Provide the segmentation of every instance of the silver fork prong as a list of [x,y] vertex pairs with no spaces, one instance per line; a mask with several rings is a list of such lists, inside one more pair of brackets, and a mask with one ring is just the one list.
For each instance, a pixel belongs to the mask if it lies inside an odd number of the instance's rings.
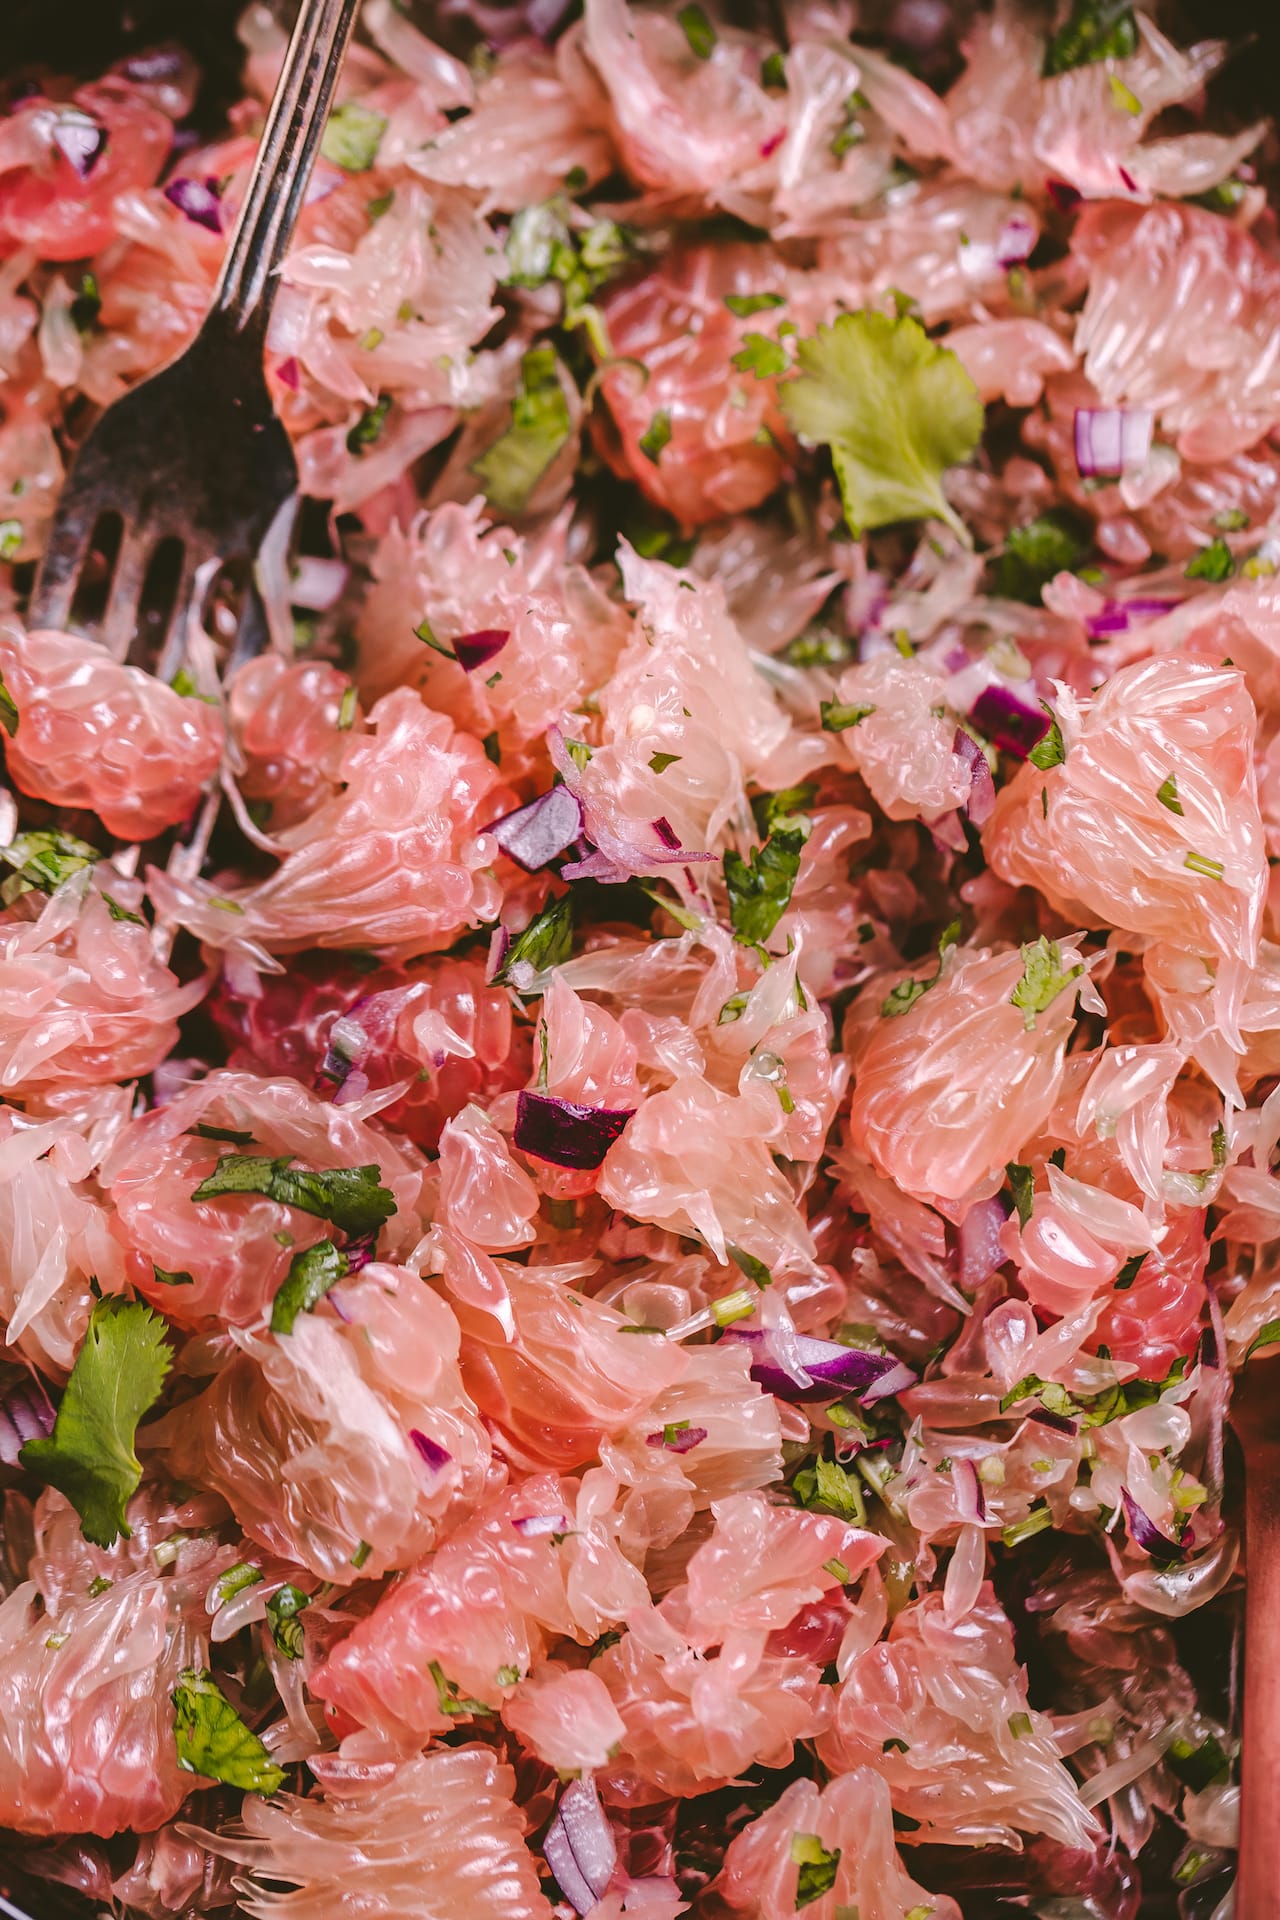
[[171,612],[151,670],[161,680],[169,684],[183,665],[187,650],[189,625],[197,598],[202,602],[208,586],[208,578],[211,571],[216,571],[217,562],[198,562],[189,543],[184,549],[181,571]]
[[60,511],[56,516],[30,605],[28,618],[31,628],[67,629],[82,568],[88,555],[91,527],[86,527],[80,517]]
[[127,528],[116,562],[109,588],[106,612],[99,637],[115,659],[124,661],[134,643],[138,623],[140,598],[154,544],[145,532]]

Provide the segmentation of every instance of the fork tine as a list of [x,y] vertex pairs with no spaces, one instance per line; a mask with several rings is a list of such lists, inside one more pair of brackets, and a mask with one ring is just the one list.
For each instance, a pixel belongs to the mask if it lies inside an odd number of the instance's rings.
[[57,512],[32,596],[29,613],[29,624],[34,628],[67,629],[78,580],[87,555],[92,526],[86,526],[82,517],[74,511]]
[[124,660],[134,641],[137,630],[139,602],[151,549],[146,535],[131,529],[126,529],[109,587],[108,600],[100,637],[115,660]]
[[184,550],[181,571],[169,618],[155,659],[150,668],[157,678],[169,684],[183,664],[186,654],[188,626],[200,585],[199,574],[209,569],[209,561],[197,565],[189,544]]

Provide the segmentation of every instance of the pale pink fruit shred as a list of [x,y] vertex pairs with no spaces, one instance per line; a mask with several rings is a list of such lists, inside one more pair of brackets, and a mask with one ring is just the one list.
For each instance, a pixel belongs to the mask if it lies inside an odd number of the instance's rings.
[[[617,1855],[591,1920],[957,1920],[937,1860],[1016,1857],[1028,1891],[1132,1920],[1143,1846],[1171,1814],[1226,1869],[1237,1788],[1185,1794],[1163,1758],[1174,1735],[1235,1742],[1235,1724],[1199,1697],[1164,1621],[1234,1598],[1237,1529],[1221,1498],[1229,1369],[1278,1323],[1280,944],[1280,635],[1275,244],[1248,161],[1264,129],[1151,131],[1171,106],[1198,120],[1220,43],[1179,50],[1141,13],[1133,52],[1044,77],[1044,25],[1007,0],[966,25],[961,74],[945,92],[849,34],[847,8],[791,7],[782,87],[762,67],[774,41],[724,14],[705,48],[679,9],[595,0],[557,37],[538,6],[482,10],[495,57],[467,66],[373,0],[342,94],[384,124],[368,168],[318,162],[268,336],[267,371],[304,483],[358,531],[313,648],[289,627],[290,582],[268,581],[273,646],[221,685],[209,646],[179,692],[75,635],[22,628],[17,587],[0,566],[6,844],[59,822],[105,857],[47,891],[10,878],[0,914],[0,1397],[66,1390],[97,1294],[147,1301],[172,1331],[175,1385],[136,1436],[144,1477],[113,1548],[89,1546],[66,1498],[5,1467],[6,1598],[0,1606],[0,1829],[61,1842],[57,1872],[155,1919],[230,1905],[268,1919],[568,1920],[541,1846],[567,1776],[581,1775]],[[258,9],[242,22],[250,95],[212,145],[190,147],[191,61],[14,101],[0,120],[0,541],[5,562],[38,559],[62,475],[64,409],[106,403],[180,350],[206,310],[284,44]],[[979,548],[897,532],[854,542],[769,369],[734,364],[850,310],[909,302],[989,404],[1022,411],[1020,450],[950,469],[947,492]],[[472,466],[509,423],[523,355],[562,315],[560,286],[508,284],[507,220],[549,202],[580,233],[617,214],[625,264],[586,295],[591,383],[562,374],[570,431],[520,511],[492,511]],[[373,1165],[397,1204],[374,1249],[284,1336],[267,1323],[293,1260],[336,1230],[263,1194],[191,1198],[223,1156],[245,1150],[321,1170]],[[209,1664],[298,1787],[230,1809],[178,1764],[171,1697],[183,1670]],[[559,782],[582,810],[564,858],[589,907],[565,962],[503,977],[504,953],[565,887],[508,859],[489,828]],[[808,825],[787,909],[757,952],[730,932],[722,857],[762,843],[750,802],[773,793]],[[1021,600],[995,590],[1011,535],[1053,506],[1079,514],[1094,550]],[[513,1142],[526,1097],[631,1117],[594,1165],[560,1166]],[[907,1370],[878,1411],[837,1387],[803,1401],[799,1335],[879,1351]],[[1077,469],[1077,411],[1150,411],[1152,454],[1118,478]],[[983,693],[1056,724],[1063,749],[979,764]],[[190,221],[162,189],[175,174],[216,183],[222,233]],[[266,1603],[293,1581],[306,1597],[299,1659],[273,1638]],[[243,841],[200,865],[205,801],[221,786]],[[73,110],[107,131],[83,177],[54,137]],[[1030,1015],[1013,997],[1036,952],[1072,979]],[[258,1711],[234,1648],[252,1643],[280,1703]],[[643,504],[600,560],[615,485]],[[762,1812],[736,1784],[797,1767]],[[1117,1385],[1137,1391],[1092,1429],[1078,1412]],[[1231,576],[1184,569],[1221,532]],[[831,1878],[798,1907],[808,1842]],[[834,1481],[785,1492],[818,1447]],[[264,1576],[228,1602],[216,1582],[238,1563]],[[728,215],[763,237],[728,239],[698,223]],[[1231,182],[1235,212],[1188,203]],[[763,1341],[705,1337],[721,1317]]]

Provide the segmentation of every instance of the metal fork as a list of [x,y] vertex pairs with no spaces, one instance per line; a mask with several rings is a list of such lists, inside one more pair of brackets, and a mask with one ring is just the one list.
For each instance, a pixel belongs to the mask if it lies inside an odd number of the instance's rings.
[[[61,494],[31,606],[31,625],[65,629],[72,618],[78,585],[103,516],[119,515],[123,532],[97,635],[113,654],[172,679],[182,662],[189,617],[221,566],[238,565],[247,576],[277,518],[285,539],[297,496],[298,474],[291,443],[271,404],[263,362],[267,325],[282,262],[300,209],[360,0],[302,0],[242,206],[208,315],[182,356],[108,407],[84,440]],[[157,564],[173,569],[177,548],[181,554],[171,611],[159,635],[144,634],[139,617],[144,590]],[[245,593],[230,663],[260,650],[266,635],[261,603],[252,587]]]

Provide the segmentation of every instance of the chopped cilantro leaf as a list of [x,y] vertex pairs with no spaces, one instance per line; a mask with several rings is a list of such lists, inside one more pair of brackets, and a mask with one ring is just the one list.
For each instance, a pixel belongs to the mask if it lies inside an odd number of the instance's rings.
[[733,315],[742,318],[749,317],[758,312],[773,309],[785,304],[785,296],[775,292],[764,292],[755,294],[729,294],[724,297],[724,304]]
[[732,365],[737,371],[752,374],[759,379],[774,378],[786,371],[789,364],[785,349],[778,341],[755,330],[744,335],[742,347],[732,357]]
[[658,465],[662,451],[670,441],[672,436],[671,417],[667,410],[659,410],[653,417],[649,427],[639,442],[640,450],[652,464]]
[[1026,525],[1011,530],[996,569],[995,589],[1000,596],[1029,604],[1041,604],[1042,588],[1060,572],[1071,570],[1083,560],[1092,542],[1085,522],[1066,509],[1052,509]]
[[777,831],[745,861],[734,849],[724,854],[723,867],[729,898],[731,924],[736,938],[743,943],[760,946],[769,938],[789,903],[799,866],[800,854],[809,831],[807,821],[803,827]]
[[727,1242],[726,1249],[730,1258],[747,1279],[751,1280],[762,1290],[772,1285],[772,1275],[769,1267],[755,1256],[733,1243]]
[[751,801],[752,813],[762,837],[766,837],[778,829],[796,829],[807,833],[810,827],[805,811],[816,797],[816,787],[811,783],[805,783],[794,787],[756,796]]
[[792,1838],[790,1850],[791,1860],[798,1865],[797,1884],[794,1904],[796,1912],[821,1898],[834,1887],[841,1856],[841,1849],[827,1850],[817,1835],[797,1832]]
[[1209,544],[1201,548],[1184,569],[1184,577],[1192,579],[1203,579],[1213,583],[1219,583],[1231,578],[1234,572],[1234,560],[1227,542],[1221,535],[1217,535]]
[[1114,1285],[1116,1291],[1126,1291],[1131,1288],[1142,1266],[1149,1256],[1146,1251],[1131,1257],[1125,1262],[1117,1275]]
[[0,519],[0,561],[11,562],[16,560],[21,549],[23,538],[23,530],[21,522],[15,518]]
[[875,705],[862,705],[823,700],[819,703],[822,729],[833,732],[841,732],[855,727],[876,710]]
[[374,405],[366,409],[347,433],[346,444],[348,451],[357,456],[361,456],[369,446],[375,444],[381,434],[392,404],[391,395],[384,393],[379,395]]
[[1184,810],[1178,797],[1176,779],[1171,773],[1158,788],[1156,794],[1157,801],[1170,811],[1181,816]]
[[1216,1779],[1227,1776],[1231,1767],[1228,1757],[1217,1738],[1211,1734],[1198,1746],[1183,1737],[1175,1738],[1166,1750],[1165,1761],[1177,1778],[1193,1792],[1201,1792]]
[[560,378],[559,363],[553,348],[540,345],[523,356],[519,388],[512,405],[511,425],[471,466],[489,502],[501,514],[522,514],[537,484],[572,434],[572,422]]
[[512,967],[519,962],[528,962],[540,973],[562,964],[571,956],[574,916],[571,896],[567,893],[550,902],[511,943],[498,977],[499,981],[509,979]]
[[688,4],[680,9],[676,17],[691,50],[699,60],[709,59],[717,44],[717,33],[702,7],[696,4]]
[[263,1743],[244,1723],[207,1669],[189,1668],[179,1674],[179,1684],[171,1696],[175,1710],[175,1735],[178,1763],[181,1769],[241,1790],[271,1795],[284,1782],[284,1770],[273,1761]]
[[1046,732],[1027,754],[1028,761],[1042,771],[1046,771],[1064,762],[1066,756],[1062,733],[1056,718],[1046,704],[1045,711],[1049,716],[1049,726]]
[[51,893],[72,875],[97,862],[102,857],[95,847],[57,829],[44,829],[21,834],[6,846],[0,848],[0,859],[16,870],[17,875],[31,887]]
[[29,1441],[20,1452],[21,1465],[38,1479],[62,1492],[79,1513],[83,1536],[97,1546],[110,1547],[119,1535],[131,1533],[125,1519],[126,1505],[141,1480],[141,1468],[133,1449],[138,1422],[159,1397],[172,1362],[165,1340],[165,1322],[147,1306],[110,1297],[96,1300],[50,1436]]
[[973,454],[983,433],[984,413],[975,385],[954,353],[933,343],[916,320],[867,310],[842,315],[797,346],[800,374],[781,389],[780,398],[791,425],[801,435],[830,446],[847,522],[854,533],[907,520],[935,517],[944,521],[968,544],[971,536],[941,490],[944,471]]
[[1141,101],[1117,74],[1112,73],[1108,77],[1110,95],[1113,103],[1118,109],[1134,117],[1140,116],[1143,110]]
[[1021,1226],[1025,1227],[1032,1215],[1034,1203],[1034,1174],[1031,1166],[1011,1161],[1005,1169],[1010,1192]]
[[1136,52],[1138,44],[1136,21],[1128,0],[1075,0],[1069,19],[1048,44],[1043,65],[1043,76],[1051,77],[1081,66],[1112,58],[1128,58]]
[[487,1704],[476,1699],[462,1696],[455,1684],[447,1679],[438,1661],[431,1661],[428,1668],[436,1688],[439,1710],[447,1716],[487,1715],[494,1711]]
[[220,1159],[214,1171],[195,1189],[191,1197],[198,1202],[236,1193],[256,1193],[324,1219],[351,1235],[374,1233],[396,1210],[394,1195],[380,1184],[380,1167],[373,1165],[327,1170],[310,1170],[290,1165],[290,1155],[274,1159],[263,1156],[229,1155]]
[[346,1255],[329,1240],[323,1240],[293,1258],[288,1275],[275,1294],[270,1321],[270,1330],[277,1334],[291,1334],[299,1313],[312,1310],[335,1284],[347,1274],[349,1265]]
[[667,752],[655,752],[651,757],[648,763],[651,771],[660,776],[669,766],[678,762],[683,756]]
[[274,1642],[278,1650],[290,1659],[299,1659],[303,1654],[304,1632],[301,1620],[297,1617],[307,1604],[309,1596],[296,1586],[286,1583],[266,1603],[266,1614]]
[[373,166],[388,121],[384,115],[358,102],[347,102],[332,110],[321,141],[321,154],[350,174],[366,171]]
[[787,84],[785,61],[783,54],[776,50],[766,56],[762,63],[760,81],[763,88],[776,90],[785,89]]
[[1042,936],[1035,941],[1020,947],[1024,970],[1010,997],[1011,1003],[1022,1011],[1025,1028],[1029,1031],[1034,1028],[1036,1016],[1047,1008],[1069,984],[1084,972],[1083,965],[1078,963],[1067,971],[1063,971],[1061,951],[1057,943]]

